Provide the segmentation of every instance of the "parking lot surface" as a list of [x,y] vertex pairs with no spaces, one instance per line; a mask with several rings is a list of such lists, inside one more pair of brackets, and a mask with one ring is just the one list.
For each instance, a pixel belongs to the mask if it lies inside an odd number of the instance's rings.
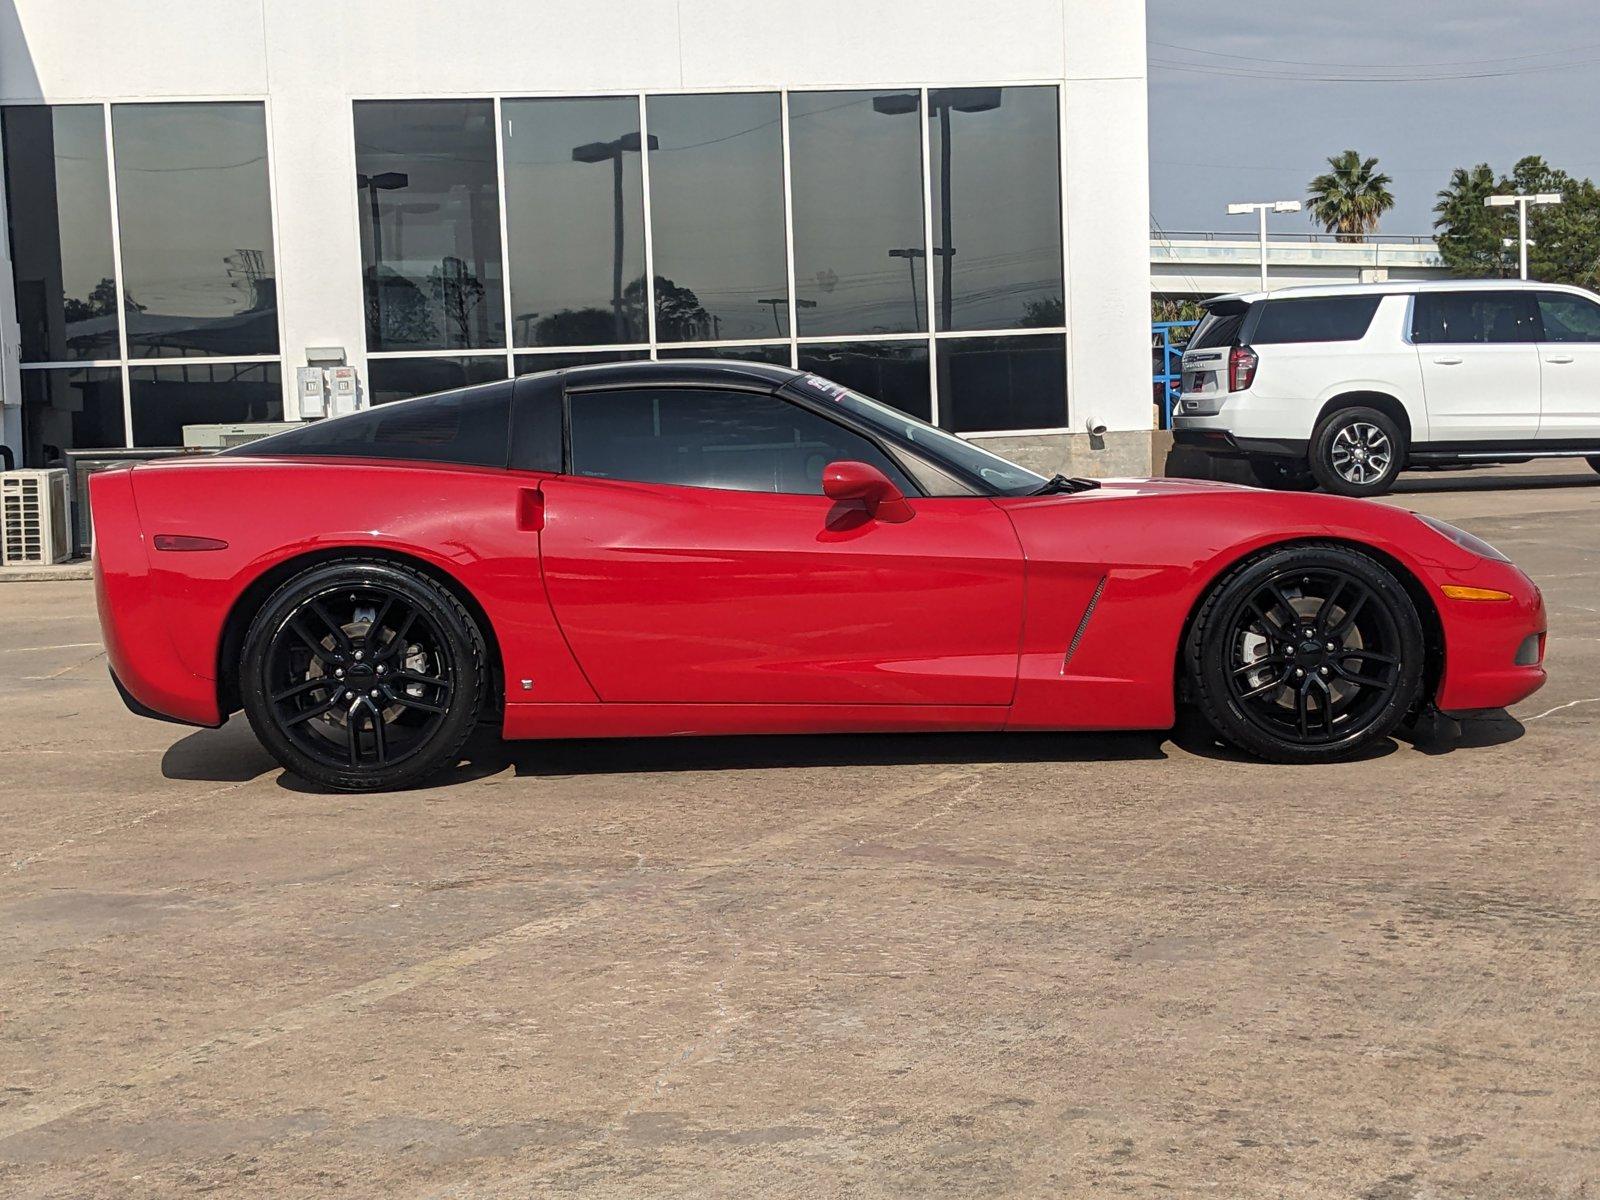
[[317,794],[276,770],[239,717],[217,732],[146,722],[125,713],[106,676],[88,583],[0,585],[0,1196],[311,1197],[1152,1195],[1430,1197],[1590,1196],[1600,1173],[1600,746],[1600,477],[1581,464],[1407,477],[1392,502],[1431,512],[1488,538],[1535,576],[1550,606],[1549,685],[1507,716],[1472,721],[1334,768],[1282,768],[1226,755],[1200,734],[830,737],[475,745],[469,762],[435,788],[373,797]]

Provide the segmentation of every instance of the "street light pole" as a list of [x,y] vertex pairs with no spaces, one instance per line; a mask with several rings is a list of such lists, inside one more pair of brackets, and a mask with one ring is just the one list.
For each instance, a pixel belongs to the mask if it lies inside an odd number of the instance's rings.
[[1242,215],[1254,212],[1258,214],[1259,272],[1260,291],[1266,292],[1267,288],[1267,216],[1269,212],[1280,213],[1291,213],[1301,211],[1301,202],[1297,200],[1279,200],[1281,201],[1229,203],[1226,211],[1230,215]]
[[1519,277],[1523,280],[1528,280],[1528,248],[1530,244],[1527,234],[1527,213],[1529,203],[1540,206],[1560,204],[1563,200],[1561,193],[1538,193],[1533,195],[1521,194],[1502,194],[1489,196],[1484,200],[1485,207],[1509,207],[1514,205],[1518,210]]
[[623,157],[624,153],[658,149],[659,139],[651,134],[646,145],[636,130],[609,141],[589,143],[572,148],[572,161],[592,164],[609,161],[612,165],[613,239],[613,291],[612,300],[614,336],[618,342],[626,341],[623,295],[623,266],[625,242]]

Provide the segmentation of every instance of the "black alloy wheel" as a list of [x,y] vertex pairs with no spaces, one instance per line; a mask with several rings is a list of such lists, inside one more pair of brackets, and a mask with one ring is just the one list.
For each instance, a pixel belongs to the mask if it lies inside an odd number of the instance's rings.
[[1310,545],[1271,551],[1236,568],[1213,589],[1196,618],[1185,652],[1192,696],[1221,737],[1252,754],[1283,761],[1320,761],[1346,756],[1390,733],[1416,706],[1422,688],[1424,651],[1422,628],[1414,603],[1390,570],[1367,556],[1340,545]]
[[246,637],[240,676],[244,708],[259,739],[288,770],[323,786],[350,791],[386,790],[414,785],[455,759],[477,719],[486,672],[484,642],[472,618],[446,589],[419,572],[388,562],[351,560],[315,567],[287,582],[263,605]]

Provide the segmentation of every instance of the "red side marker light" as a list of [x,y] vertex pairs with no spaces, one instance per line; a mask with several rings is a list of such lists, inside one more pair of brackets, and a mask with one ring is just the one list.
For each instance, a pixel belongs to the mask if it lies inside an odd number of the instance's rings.
[[220,539],[189,535],[158,534],[153,538],[154,548],[161,551],[182,552],[225,550],[229,543]]

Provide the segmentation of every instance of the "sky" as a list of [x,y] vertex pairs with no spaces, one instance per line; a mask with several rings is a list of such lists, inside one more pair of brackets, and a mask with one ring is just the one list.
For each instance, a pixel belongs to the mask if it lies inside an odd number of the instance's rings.
[[[1600,177],[1600,0],[1347,0],[1337,5],[1313,5],[1300,0],[1230,0],[1225,4],[1199,5],[1190,0],[1147,0],[1152,220],[1165,231],[1252,229],[1254,218],[1226,216],[1228,202],[1306,198],[1306,186],[1332,155],[1348,148],[1379,157],[1397,204],[1381,221],[1380,234],[1431,234],[1435,197],[1454,167],[1488,161],[1498,173],[1531,152],[1578,177]],[[1314,229],[1304,213],[1270,218],[1272,231],[1290,234]]]

